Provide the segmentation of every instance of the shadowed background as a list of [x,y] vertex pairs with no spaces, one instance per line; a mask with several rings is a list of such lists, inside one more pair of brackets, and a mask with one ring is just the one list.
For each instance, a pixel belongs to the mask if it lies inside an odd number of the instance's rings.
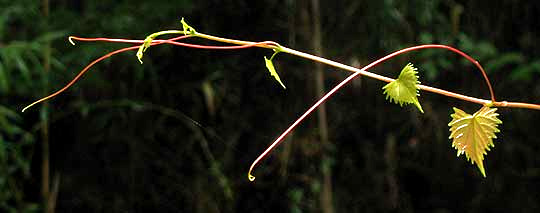
[[[426,113],[422,114],[413,106],[400,107],[386,101],[381,89],[385,83],[362,77],[356,79],[330,99],[323,112],[310,117],[273,153],[254,170],[255,182],[248,182],[247,172],[251,163],[269,144],[315,101],[324,88],[328,90],[347,77],[350,73],[284,54],[275,56],[274,63],[287,89],[283,90],[265,68],[263,56],[270,56],[272,51],[260,49],[214,51],[163,45],[152,47],[145,53],[143,66],[139,64],[133,51],[117,55],[96,65],[74,87],[52,100],[20,113],[25,105],[60,88],[93,60],[113,50],[128,46],[123,44],[77,42],[76,47],[68,43],[67,36],[143,39],[147,34],[167,29],[180,29],[181,16],[199,32],[230,38],[255,41],[273,40],[285,46],[360,67],[398,49],[420,44],[439,43],[457,47],[481,62],[488,72],[498,100],[540,103],[540,52],[538,48],[540,3],[510,0],[498,1],[458,1],[446,0],[424,1],[328,1],[288,0],[237,1],[227,0],[131,1],[0,0],[0,212],[7,212],[391,212],[538,212],[540,208],[540,164],[537,123],[540,119],[540,112],[521,109],[498,109],[503,121],[495,145],[484,160],[487,178],[452,148],[447,124],[454,105],[471,113],[481,106],[421,91],[420,101]],[[394,78],[409,61],[419,68],[420,81],[424,84],[480,98],[489,99],[488,90],[480,74],[473,65],[453,53],[442,50],[424,50],[397,57],[370,71]]]

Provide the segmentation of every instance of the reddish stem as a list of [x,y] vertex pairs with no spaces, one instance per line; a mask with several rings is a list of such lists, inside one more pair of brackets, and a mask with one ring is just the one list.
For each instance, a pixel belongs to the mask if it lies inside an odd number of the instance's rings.
[[277,45],[276,43],[271,41],[255,42],[251,44],[244,45],[224,46],[219,46],[201,45],[184,43],[171,41],[165,40],[157,40],[159,41],[163,41],[161,42],[179,46],[183,46],[193,48],[201,49],[222,50],[230,50],[248,48],[257,46],[265,44],[270,45]]
[[[485,71],[479,62],[463,52],[459,50],[449,46],[443,45],[421,45],[425,48],[440,48],[449,50],[454,52],[460,55],[465,58],[472,63],[480,70],[487,85],[490,93],[491,100],[492,102],[496,102],[496,101],[493,89],[486,72]],[[420,49],[422,48],[417,48]]]
[[346,84],[357,76],[362,74],[366,72],[366,70],[371,68],[385,61],[398,55],[412,51],[421,49],[434,48],[439,48],[449,50],[458,54],[462,56],[474,64],[479,68],[482,73],[487,84],[491,95],[491,100],[495,103],[495,97],[491,85],[487,76],[484,70],[480,64],[475,60],[471,57],[461,51],[449,46],[441,45],[430,44],[428,45],[421,45],[407,48],[397,51],[375,61],[364,67],[348,77],[337,85],[320,99],[312,106],[291,125],[252,163],[248,172],[248,179],[253,182],[255,178],[251,173],[255,166],[263,159],[274,149],[278,146],[289,133],[318,107],[323,103],[337,91]]
[[[242,45],[220,46],[205,45],[189,44],[190,43],[175,42],[175,40],[179,40],[179,38],[184,38],[187,36],[180,36],[172,39],[164,40],[157,39],[152,41],[151,45],[161,44],[165,43],[174,45],[187,47],[201,49],[224,50],[228,50],[248,48],[265,44],[269,45],[278,46],[278,44],[272,41],[254,42],[250,44]],[[69,36],[70,40],[85,41],[102,41],[118,43],[129,43],[140,44],[144,43],[144,40],[118,39],[104,38],[82,38],[73,36]],[[192,37],[188,35],[187,37]]]
[[[178,42],[175,41],[191,37],[191,35],[185,35],[165,40],[153,40],[150,45],[157,45],[166,43],[179,46],[183,46],[193,48],[203,49],[224,50],[230,50],[237,49],[248,48],[264,44],[271,45],[277,45],[276,43],[271,41],[257,42],[245,45],[227,46],[213,46],[190,44]],[[52,98],[58,95],[66,90],[79,80],[92,66],[101,61],[112,56],[113,55],[131,50],[135,50],[139,48],[139,46],[133,46],[131,47],[123,48],[109,53],[93,61],[89,64],[82,70],[67,84],[59,90],[53,93],[34,102],[23,108],[22,112],[23,112],[32,106]],[[139,44],[145,42],[142,40],[116,39],[104,38],[83,38],[72,36],[70,36],[69,39],[72,44],[74,44],[72,40],[85,41],[101,41],[121,43],[134,43]]]
[[89,69],[90,68],[97,63],[113,55],[123,52],[131,50],[134,50],[139,48],[139,46],[133,46],[131,47],[123,48],[109,53],[93,61],[89,64],[82,70],[67,84],[64,87],[57,91],[32,103],[23,108],[22,111],[23,112],[34,105],[52,98],[58,95],[66,90],[70,87],[82,77]]

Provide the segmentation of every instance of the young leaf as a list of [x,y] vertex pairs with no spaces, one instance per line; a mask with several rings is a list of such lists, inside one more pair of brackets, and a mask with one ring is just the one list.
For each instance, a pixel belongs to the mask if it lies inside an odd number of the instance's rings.
[[423,110],[418,100],[417,96],[419,96],[418,86],[420,83],[418,80],[417,69],[409,62],[402,70],[398,78],[394,81],[389,83],[383,87],[384,93],[382,94],[386,94],[386,99],[389,99],[390,101],[403,106],[403,104],[409,104],[413,103],[423,114]]
[[[178,34],[183,33],[181,34],[186,34],[186,32],[185,31],[175,30],[164,30],[166,31],[161,31],[154,33],[153,33],[145,38],[142,45],[139,48],[136,54],[136,55],[138,59],[141,64],[143,63],[142,60],[143,54],[146,50],[146,49],[150,47],[154,39],[159,36],[163,35],[174,34]],[[193,30],[190,30],[190,34],[195,34],[195,30],[191,28]],[[182,18],[182,23],[185,24],[185,23]]]
[[150,45],[152,42],[154,38],[152,36],[148,36],[144,41],[142,45],[139,48],[136,54],[136,56],[141,64],[143,64],[143,62],[142,60],[143,54]]
[[485,168],[484,170],[483,161],[484,157],[490,149],[489,146],[494,147],[493,140],[496,136],[495,133],[499,132],[498,125],[503,123],[496,117],[500,114],[494,112],[498,109],[485,106],[478,111],[471,115],[457,108],[453,107],[454,113],[451,115],[452,119],[448,125],[451,133],[448,139],[453,139],[452,145],[457,151],[457,157],[464,153],[469,161],[470,160],[472,164],[476,164],[483,176],[486,177]]
[[275,69],[271,59],[267,59],[265,55],[264,57],[266,66],[269,71],[271,75],[272,76],[277,80],[284,89],[286,89],[285,85],[284,85],[280,79],[280,78]]
[[187,22],[185,22],[183,17],[182,16],[181,22],[183,29],[184,34],[186,35],[190,34],[192,35],[196,34],[196,32],[194,28],[187,24]]

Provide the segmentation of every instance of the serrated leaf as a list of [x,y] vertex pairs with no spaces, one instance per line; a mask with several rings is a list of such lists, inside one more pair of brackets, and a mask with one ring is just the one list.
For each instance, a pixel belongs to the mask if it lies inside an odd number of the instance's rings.
[[405,104],[414,104],[423,114],[423,110],[418,100],[417,96],[419,96],[418,86],[420,83],[418,80],[417,69],[409,62],[402,70],[398,78],[394,81],[389,83],[383,87],[384,93],[382,94],[386,94],[386,99],[389,99],[390,102],[393,102],[402,106]]
[[264,56],[266,66],[269,71],[271,75],[272,76],[274,77],[276,81],[278,81],[283,88],[286,89],[285,85],[284,85],[280,79],[280,78],[275,69],[271,59],[266,58],[266,56]]
[[467,160],[470,160],[472,164],[476,164],[483,176],[486,177],[486,175],[483,163],[484,157],[490,149],[490,146],[494,148],[493,140],[497,136],[494,134],[500,131],[497,126],[503,122],[496,117],[500,114],[494,112],[498,109],[485,106],[478,111],[471,115],[457,108],[453,107],[454,113],[451,115],[452,119],[448,125],[451,133],[448,139],[453,139],[452,145],[457,151],[458,158],[461,154],[465,153]]

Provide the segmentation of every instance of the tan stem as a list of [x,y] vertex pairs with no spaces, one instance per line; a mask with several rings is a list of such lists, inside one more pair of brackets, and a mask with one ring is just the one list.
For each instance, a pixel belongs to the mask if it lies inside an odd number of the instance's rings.
[[[393,82],[395,79],[369,72],[360,70],[360,69],[317,56],[306,53],[282,46],[277,43],[273,42],[276,45],[271,45],[264,43],[260,45],[255,45],[258,47],[270,49],[280,48],[281,52],[286,53],[310,60],[325,64],[351,72],[360,72],[361,75],[385,82]],[[491,100],[472,97],[457,93],[424,85],[419,85],[419,89],[430,92],[454,98],[483,105],[490,104],[496,107],[523,108],[536,110],[540,110],[540,105],[536,104],[502,101],[498,101],[494,102]],[[195,35],[202,38],[220,42],[241,45],[247,45],[256,43],[256,42],[237,40],[218,37],[200,33]]]
[[[493,102],[490,100],[473,97],[445,90],[424,85],[418,85],[419,89],[430,92],[454,98],[466,101],[483,105],[490,104],[496,107],[523,108],[536,110],[540,110],[540,105],[536,104],[525,103],[515,102],[499,101]],[[371,78],[386,82],[391,82],[395,80],[384,76],[369,72],[361,70],[357,68],[343,64],[330,60],[317,56],[309,54],[285,47],[281,46],[282,52],[288,53],[294,55],[310,60],[325,64],[342,69],[347,71],[354,72],[360,72],[360,74]]]

